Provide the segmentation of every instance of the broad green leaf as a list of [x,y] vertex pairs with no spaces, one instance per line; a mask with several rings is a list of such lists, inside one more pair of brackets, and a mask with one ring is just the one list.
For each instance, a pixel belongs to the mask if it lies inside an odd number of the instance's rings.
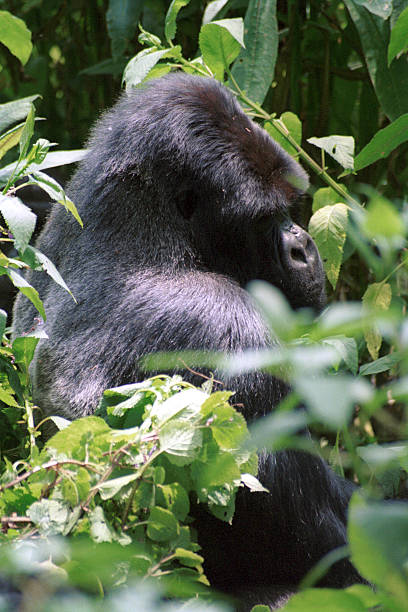
[[90,416],[78,419],[74,421],[67,427],[63,430],[56,433],[53,437],[48,440],[45,448],[55,449],[59,453],[63,453],[70,457],[78,448],[84,435],[92,434],[94,441],[100,436],[104,439],[112,431],[104,420],[95,416]]
[[372,390],[369,384],[365,380],[341,374],[334,376],[322,376],[313,378],[299,377],[294,381],[294,387],[297,392],[305,401],[309,409],[312,416],[334,431],[338,430],[347,425],[351,417],[355,403],[368,401],[372,395]]
[[144,50],[131,59],[126,66],[123,75],[123,80],[126,84],[126,91],[140,84],[146,77],[155,65],[162,59],[168,57],[176,58],[180,56],[181,48],[180,46],[175,46],[170,49],[158,50],[152,50],[150,49]]
[[307,589],[296,594],[285,604],[284,608],[285,612],[321,612],[325,611],[329,612],[367,612],[367,608],[363,602],[355,595],[338,589],[319,588]]
[[19,405],[14,397],[11,392],[0,386],[0,402],[4,403],[8,406],[18,407]]
[[[354,169],[359,170],[375,162],[380,159],[384,159],[397,147],[408,140],[408,113],[405,113],[385,128],[378,131],[371,140],[360,152],[355,159]],[[408,19],[408,8],[407,10],[407,21]]]
[[0,212],[4,218],[10,231],[14,236],[16,248],[23,254],[30,240],[36,225],[36,215],[18,198],[14,196],[5,196],[0,194]]
[[[342,197],[331,187],[326,187],[317,189],[313,197],[313,202],[312,209],[314,213],[321,208],[328,205],[333,205],[344,201]],[[345,189],[344,185],[341,186]]]
[[139,476],[137,472],[124,476],[108,480],[98,484],[96,486],[102,499],[105,500],[112,498],[115,495],[124,487],[126,487],[129,483],[133,482],[139,478]]
[[370,237],[384,237],[389,239],[395,237],[401,237],[405,236],[405,228],[403,220],[393,204],[384,198],[378,195],[371,200],[367,208],[367,213],[363,221],[363,227],[366,233]]
[[0,159],[6,154],[8,150],[15,146],[19,143],[23,130],[23,125],[18,125],[0,136]]
[[70,425],[72,421],[69,420],[65,418],[58,416],[54,415],[50,417],[50,419],[56,426],[59,431],[61,431]]
[[199,448],[202,444],[202,434],[201,430],[195,427],[192,423],[178,419],[174,419],[166,423],[159,431],[159,436],[160,450],[166,453],[170,461],[176,465],[185,465],[192,462],[196,456]]
[[108,34],[111,40],[112,55],[114,59],[123,55],[126,49],[128,42],[133,38],[136,31],[139,18],[143,5],[143,0],[109,0],[109,5],[106,14],[106,19]]
[[17,337],[13,342],[12,347],[14,356],[17,363],[23,364],[25,370],[28,371],[28,368],[33,358],[36,346],[41,338],[47,338],[46,332],[37,330],[33,332],[29,335]]
[[400,352],[396,351],[378,359],[372,362],[361,366],[359,372],[360,375],[371,375],[379,373],[390,370],[391,368],[400,363],[403,358],[403,356]]
[[170,484],[162,485],[158,488],[163,495],[167,509],[173,513],[178,520],[184,521],[190,510],[190,505],[189,498],[185,489],[177,482]]
[[168,42],[172,41],[175,37],[177,26],[176,22],[178,14],[181,9],[189,4],[190,0],[172,0],[166,15],[165,20],[165,37]]
[[248,96],[257,103],[262,104],[273,80],[277,55],[279,37],[276,10],[276,0],[250,0],[244,19],[245,41],[245,49],[241,51],[232,68],[232,73],[240,88],[245,91]]
[[196,488],[199,493],[201,489],[206,490],[232,482],[235,480],[240,480],[241,476],[238,466],[232,454],[228,453],[220,453],[217,448],[211,447],[208,452],[208,457],[205,463],[197,460],[193,463],[191,469],[192,475],[196,483]]
[[188,567],[193,567],[197,568],[201,566],[204,561],[203,557],[189,550],[182,548],[176,548],[175,553],[176,558],[178,559],[180,563]]
[[[384,310],[384,311],[388,310],[391,303],[392,291],[389,283],[373,283],[367,287],[362,299],[363,305],[369,309]],[[368,350],[372,359],[377,360],[382,341],[382,336],[377,326],[373,325],[364,329],[364,334]]]
[[32,51],[31,34],[30,30],[26,26],[24,21],[14,16],[7,11],[0,11],[0,42],[6,46],[12,54],[16,56],[20,61],[24,65],[28,60]]
[[358,352],[356,340],[353,338],[349,338],[345,336],[335,336],[333,337],[326,338],[321,342],[330,346],[333,346],[339,354],[339,355],[351,372],[355,375],[358,369]]
[[348,209],[346,205],[342,203],[338,203],[332,206],[325,206],[316,211],[311,218],[309,224],[309,232],[315,241],[319,250],[328,280],[335,289],[343,256],[343,251],[346,235],[348,220]]
[[31,103],[41,96],[37,95],[39,94],[19,99],[8,103],[0,104],[0,133],[13,124],[21,121],[26,118],[31,108]]
[[388,65],[390,65],[393,59],[400,53],[406,52],[408,49],[408,7],[406,7],[399,16],[394,26],[391,31],[390,42],[388,48]]
[[151,509],[147,524],[147,533],[148,537],[157,542],[166,542],[176,537],[179,531],[179,525],[177,520],[172,512],[166,509],[156,506]]
[[196,388],[183,390],[173,395],[164,401],[155,403],[149,412],[150,417],[157,420],[158,424],[162,426],[177,416],[178,419],[182,418],[184,413],[185,418],[189,419],[191,424],[191,416],[196,414],[199,419],[201,406],[209,395]]
[[35,108],[33,104],[31,104],[31,107],[26,119],[22,132],[21,137],[19,142],[20,152],[20,160],[26,156],[32,136],[34,132],[35,118]]
[[391,15],[393,8],[392,4],[392,0],[355,0],[356,4],[366,8],[369,12],[382,18],[383,19],[387,19]]
[[408,609],[408,586],[407,573],[408,551],[407,547],[408,537],[408,513],[405,502],[391,501],[382,502],[364,501],[359,494],[354,494],[349,507],[349,513],[348,534],[352,560],[356,567],[365,578],[383,588],[394,596],[401,606],[399,610]]
[[[371,81],[383,110],[391,121],[408,112],[408,64],[404,56],[394,60],[389,67],[387,55],[390,32],[390,20],[385,20],[369,11],[355,0],[343,0],[349,12],[360,37],[361,42]],[[389,4],[391,0],[384,0],[384,4]]]
[[98,543],[117,541],[123,545],[131,544],[131,538],[124,534],[116,533],[112,526],[108,522],[105,517],[103,509],[101,506],[96,506],[93,510],[88,513],[88,516],[90,524],[90,534],[93,540]]
[[43,499],[40,501],[34,502],[27,511],[27,515],[42,534],[49,536],[57,535],[63,533],[69,514],[68,508],[66,504],[59,501],[47,499]]
[[199,44],[203,57],[204,61],[212,71],[217,79],[222,81],[224,76],[224,72],[239,54],[241,47],[244,47],[243,34],[243,20],[238,18],[210,22],[202,27],[199,36]]
[[230,406],[226,404],[217,408],[214,419],[210,426],[215,440],[220,448],[224,450],[233,449],[237,449],[241,445],[247,434],[246,423],[244,417]]
[[34,171],[28,177],[33,181],[41,188],[54,200],[63,205],[66,210],[70,212],[82,228],[83,227],[83,223],[75,205],[68,197],[63,189],[56,180],[46,174],[39,171]]
[[[300,145],[302,138],[302,125],[300,119],[293,112],[284,112],[278,120],[283,123],[294,140]],[[289,142],[278,130],[274,125],[274,122],[270,121],[266,121],[263,126],[273,139],[277,142],[291,155],[296,159],[298,159],[299,155],[297,151]]]
[[220,12],[222,8],[226,5],[229,0],[214,0],[209,2],[206,7],[204,13],[202,21],[202,25],[205,25],[213,20],[216,15]]
[[354,138],[350,136],[333,135],[321,138],[312,137],[306,141],[312,144],[328,153],[332,157],[345,169],[354,169]]

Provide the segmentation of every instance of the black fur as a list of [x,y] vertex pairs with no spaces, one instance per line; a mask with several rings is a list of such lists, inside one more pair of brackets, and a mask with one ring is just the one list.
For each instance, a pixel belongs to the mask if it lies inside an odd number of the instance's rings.
[[[233,352],[270,346],[269,333],[244,287],[250,279],[266,279],[282,289],[294,307],[311,306],[320,309],[324,303],[323,270],[312,238],[290,221],[289,210],[307,184],[305,172],[262,129],[246,117],[231,94],[216,81],[174,73],[127,94],[97,123],[90,140],[90,150],[67,189],[84,222],[84,230],[59,206],[55,207],[37,245],[53,260],[77,299],[77,303],[44,275],[30,274],[44,301],[48,317],[46,327],[49,338],[39,342],[31,369],[35,402],[47,413],[57,413],[73,418],[92,413],[104,389],[144,378],[139,368],[139,358],[151,352],[179,349],[206,349]],[[320,458],[287,450],[273,455],[261,453],[259,476],[271,494],[240,492],[232,526],[224,524],[197,508],[199,533],[209,578],[216,587],[240,596],[244,606],[259,602],[276,606],[294,591],[299,580],[325,553],[346,543],[346,511],[351,487],[334,475]],[[250,419],[270,412],[288,390],[284,384],[268,375],[257,373],[224,380],[225,387],[235,390],[234,402],[242,403],[245,416]],[[350,563],[344,560],[333,567],[321,584],[342,587],[360,579]],[[36,313],[24,297],[18,297],[14,313],[15,334],[31,329]]]

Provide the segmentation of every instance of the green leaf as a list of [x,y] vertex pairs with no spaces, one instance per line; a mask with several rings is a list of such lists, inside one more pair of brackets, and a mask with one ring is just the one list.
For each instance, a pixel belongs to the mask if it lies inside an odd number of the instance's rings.
[[5,133],[0,137],[0,159],[6,154],[8,150],[9,150],[18,144],[20,140],[23,130],[23,125],[21,124],[11,129]]
[[202,21],[202,25],[205,25],[213,20],[216,15],[220,12],[222,8],[226,5],[229,0],[214,0],[209,2],[206,7],[204,13]]
[[296,323],[295,315],[284,295],[278,289],[267,283],[262,281],[253,281],[248,284],[248,289],[250,293],[258,303],[268,323],[270,329],[277,338],[285,339],[291,336],[293,330]]
[[172,41],[175,37],[177,26],[176,22],[178,14],[181,9],[189,4],[190,0],[172,0],[166,15],[165,20],[165,37],[168,42]]
[[7,268],[6,272],[14,286],[18,288],[33,304],[40,314],[44,321],[46,320],[46,316],[43,304],[39,296],[38,291],[31,286],[27,281],[11,268]]
[[[362,299],[364,308],[387,311],[391,303],[392,291],[389,283],[373,283],[367,287]],[[382,342],[382,336],[377,326],[372,325],[364,330],[364,334],[368,350],[373,360],[377,359]]]
[[233,408],[227,404],[225,404],[216,409],[215,413],[210,426],[214,438],[219,446],[222,450],[235,449],[239,448],[247,434],[247,429],[245,420],[243,416]]
[[190,509],[189,498],[186,491],[183,486],[177,482],[171,484],[161,485],[160,484],[159,489],[163,495],[168,510],[170,510],[179,521],[185,521]]
[[192,475],[196,483],[196,487],[197,491],[204,490],[208,491],[209,489],[233,482],[235,480],[240,480],[241,476],[238,466],[233,456],[229,453],[220,453],[217,448],[211,447],[208,452],[208,457],[206,463],[196,460],[193,464],[191,468]]
[[[360,37],[361,42],[371,81],[381,106],[383,110],[391,121],[408,112],[408,63],[404,57],[394,60],[389,68],[387,55],[390,32],[390,20],[385,20],[366,9],[355,0],[343,0],[349,12]],[[389,9],[390,1],[385,3]]]
[[35,108],[33,104],[31,104],[31,107],[26,119],[22,132],[19,144],[20,149],[20,153],[19,160],[23,159],[26,156],[32,136],[34,132],[35,118]]
[[342,203],[338,203],[332,206],[325,206],[316,211],[311,218],[309,224],[309,232],[316,243],[320,253],[328,280],[335,289],[343,256],[344,242],[345,244],[348,219],[348,209],[346,205]]
[[34,247],[29,245],[27,248],[25,254],[28,251],[32,253],[35,259],[44,271],[58,284],[64,289],[72,296],[72,294],[62,277],[51,261],[44,254]]
[[321,588],[315,589],[306,589],[298,593],[291,597],[284,607],[285,612],[321,612],[325,611],[329,612],[367,612],[367,608],[363,602],[355,595],[336,589]]
[[144,80],[155,65],[162,59],[168,57],[177,58],[180,56],[181,50],[181,46],[176,46],[169,49],[160,50],[146,49],[139,53],[129,61],[125,68],[122,81],[126,83],[126,91],[138,85]]
[[348,532],[352,561],[363,576],[371,582],[384,588],[387,592],[392,593],[400,605],[400,610],[408,608],[408,589],[407,572],[408,552],[407,548],[408,536],[408,513],[406,503],[395,501],[378,502],[362,500],[359,494],[354,494],[349,507],[349,517]]
[[393,8],[392,4],[392,0],[355,0],[356,4],[366,8],[369,12],[382,18],[383,19],[387,19],[391,15]]
[[399,363],[400,363],[403,358],[403,356],[400,352],[396,351],[378,359],[372,362],[361,366],[359,372],[360,375],[371,375],[381,373],[389,370]]
[[139,18],[143,4],[143,0],[109,0],[109,6],[106,15],[106,19],[108,34],[111,40],[112,56],[115,59],[123,55],[126,49],[128,42],[133,38],[136,31]]
[[240,88],[245,91],[249,98],[260,104],[262,104],[273,80],[277,55],[279,37],[276,10],[276,0],[250,0],[244,19],[245,41],[245,49],[241,51],[232,69],[232,73]]
[[[37,171],[60,166],[80,161],[86,156],[87,150],[81,150],[63,151],[47,153],[46,159],[39,164],[32,163],[28,166],[23,176],[27,175],[32,171]],[[0,184],[6,184],[11,175],[14,173],[17,164],[14,162],[0,169]]]
[[31,103],[35,100],[40,97],[38,94],[36,95],[30,96],[2,104],[0,104],[0,133],[13,124],[25,120],[31,108]]
[[[278,121],[282,122],[298,145],[301,145],[302,135],[302,125],[300,119],[293,112],[284,112]],[[291,155],[297,160],[299,156],[298,152],[278,130],[271,121],[266,121],[263,126],[273,139],[277,142]]]
[[333,376],[320,376],[313,378],[309,378],[299,377],[295,379],[294,384],[295,389],[305,401],[310,410],[310,412],[318,421],[323,423],[331,429],[336,431],[347,425],[352,415],[354,404],[360,402],[366,402],[371,398],[372,390],[369,384],[363,379],[356,379],[350,376],[344,374]]
[[[408,112],[397,119],[385,128],[378,131],[371,140],[360,152],[355,159],[355,170],[359,170],[375,162],[380,159],[384,159],[397,147],[408,140]],[[408,18],[408,8],[407,10],[407,20]]]
[[332,157],[345,169],[354,169],[354,138],[350,136],[331,135],[331,136],[319,138],[313,137],[308,139],[307,142],[314,145],[328,153]]
[[82,228],[83,227],[83,223],[75,205],[67,196],[64,190],[56,180],[46,174],[39,171],[36,171],[31,173],[29,178],[48,194],[52,199],[63,205],[66,210],[70,212]]
[[25,25],[24,21],[14,16],[7,11],[0,11],[0,42],[4,44],[9,50],[14,55],[20,60],[23,65],[28,61],[32,50],[31,36],[31,32]]
[[401,237],[405,236],[405,226],[402,218],[392,203],[379,195],[371,200],[367,208],[367,213],[363,221],[363,229],[369,237],[377,237],[381,236],[386,238]]
[[13,395],[8,391],[4,388],[0,386],[0,401],[6,404],[7,406],[18,407],[19,405]]
[[124,476],[108,480],[97,484],[96,487],[99,491],[100,495],[103,500],[106,500],[111,498],[119,492],[122,488],[126,487],[129,483],[133,482],[139,478],[139,476],[137,472]]
[[200,568],[204,562],[204,558],[197,554],[189,550],[182,548],[176,548],[175,552],[175,556],[179,561],[183,565],[188,566],[186,567]]
[[88,513],[88,516],[90,524],[90,534],[93,540],[98,543],[116,541],[124,545],[131,544],[131,538],[124,534],[118,534],[114,529],[107,521],[103,510],[101,506],[97,506],[95,509]]
[[222,81],[224,76],[224,72],[239,54],[241,47],[244,47],[243,36],[243,21],[239,18],[227,19],[211,22],[202,27],[199,36],[199,44],[203,57],[204,61],[212,71],[217,79]]
[[202,434],[201,430],[196,428],[192,423],[178,419],[167,422],[159,431],[159,437],[160,449],[165,452],[171,462],[177,465],[185,465],[192,462],[196,456],[199,448],[202,444]]
[[345,364],[354,375],[357,373],[358,367],[358,350],[356,340],[345,336],[335,336],[323,339],[322,343],[334,347]]
[[408,6],[400,14],[391,31],[390,42],[388,48],[388,65],[390,65],[393,59],[400,53],[406,52],[408,49]]
[[12,347],[14,356],[17,363],[23,364],[25,370],[28,371],[28,368],[33,358],[36,346],[41,338],[48,338],[44,331],[35,331],[29,335],[17,337],[13,342]]
[[151,509],[147,524],[147,534],[150,539],[159,542],[165,542],[170,540],[177,536],[179,531],[179,525],[177,520],[172,512],[166,509],[156,506]]
[[40,501],[34,502],[27,511],[27,515],[41,533],[47,536],[62,534],[69,516],[68,508],[66,504],[59,501],[47,499],[43,499]]
[[48,440],[45,449],[54,449],[59,453],[63,453],[70,457],[80,444],[84,436],[92,435],[95,442],[100,436],[104,441],[107,435],[112,431],[104,420],[95,416],[91,416],[78,419],[74,421],[67,427],[57,433]]
[[16,248],[23,254],[30,240],[36,225],[36,215],[18,198],[14,196],[0,195],[0,212],[4,218],[10,231],[14,236]]
[[[344,202],[344,200],[334,189],[330,187],[316,189],[313,198],[313,202],[312,209],[314,213],[321,208],[325,206],[332,205],[336,204],[340,202]],[[344,185],[341,186],[345,189]]]

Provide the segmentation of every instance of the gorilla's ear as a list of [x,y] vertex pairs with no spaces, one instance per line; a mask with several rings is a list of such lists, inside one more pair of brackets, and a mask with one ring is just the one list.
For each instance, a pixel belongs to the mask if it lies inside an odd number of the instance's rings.
[[198,205],[198,196],[194,189],[190,185],[185,184],[180,186],[177,190],[176,197],[176,205],[177,209],[180,214],[184,219],[189,220],[194,213]]

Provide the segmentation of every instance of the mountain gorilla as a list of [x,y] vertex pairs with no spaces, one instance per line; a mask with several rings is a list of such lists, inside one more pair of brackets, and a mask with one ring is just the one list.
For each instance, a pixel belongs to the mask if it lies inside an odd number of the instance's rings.
[[[228,90],[214,80],[175,73],[146,84],[123,96],[116,106],[99,120],[90,139],[90,149],[67,189],[84,222],[84,230],[59,206],[54,209],[37,244],[55,263],[78,302],[43,274],[34,279],[46,306],[48,339],[39,341],[32,366],[34,400],[47,414],[62,414],[70,419],[93,413],[103,389],[143,379],[139,359],[150,352],[186,349],[232,352],[270,346],[269,333],[244,286],[252,279],[266,279],[281,289],[294,307],[307,306],[320,310],[324,304],[324,276],[318,252],[310,236],[290,219],[289,211],[307,185],[307,176],[297,163],[272,140],[267,133],[246,116]],[[225,524],[200,510],[196,521],[208,576],[213,586],[238,596],[244,609],[258,602],[277,607],[294,591],[299,580],[324,554],[346,543],[346,512],[352,486],[336,477],[320,458],[301,452],[285,451],[274,454],[260,452],[259,477],[270,493],[239,492],[233,525]],[[262,372],[222,379],[227,389],[232,388],[246,418],[252,419],[270,412],[287,392],[286,384]],[[319,585],[343,587],[361,579],[346,559],[334,565]],[[33,327],[34,310],[23,296],[18,297],[14,313],[15,335]],[[186,377],[199,384],[203,381],[187,372]]]

